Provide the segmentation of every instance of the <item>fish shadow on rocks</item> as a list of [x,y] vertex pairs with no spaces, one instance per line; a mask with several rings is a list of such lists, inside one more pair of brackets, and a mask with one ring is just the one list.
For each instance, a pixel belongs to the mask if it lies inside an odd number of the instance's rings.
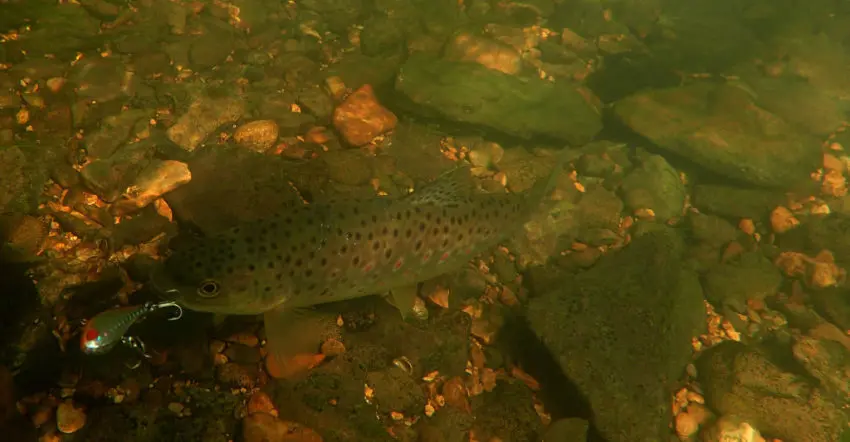
[[[588,399],[580,390],[576,384],[565,375],[550,351],[531,329],[527,319],[518,312],[511,312],[506,315],[504,325],[498,336],[497,344],[508,357],[540,383],[539,397],[550,414],[553,422],[566,418],[580,418],[592,423],[593,413]],[[604,442],[605,440],[595,426],[591,424],[587,438],[587,442]]]
[[22,396],[23,395],[53,387],[60,374],[62,363],[64,356],[51,333],[52,328],[51,312],[41,307],[35,285],[27,274],[28,266],[13,264],[0,261],[0,284],[4,296],[0,297],[0,328],[2,332],[0,340],[0,363],[14,370],[14,382]]

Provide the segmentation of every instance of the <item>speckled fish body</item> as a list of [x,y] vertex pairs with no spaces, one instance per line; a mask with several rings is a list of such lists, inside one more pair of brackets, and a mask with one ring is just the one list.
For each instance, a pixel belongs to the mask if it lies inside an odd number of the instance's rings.
[[380,198],[362,201],[332,201],[307,205],[255,222],[244,224],[214,236],[201,239],[186,249],[175,251],[154,275],[152,282],[160,291],[171,294],[174,300],[189,309],[226,314],[260,314],[280,306],[288,308],[304,307],[385,292],[456,270],[480,252],[492,247],[524,223],[554,182],[554,174],[524,194],[486,194],[473,191],[467,170],[461,168],[445,174],[415,193],[398,199]]

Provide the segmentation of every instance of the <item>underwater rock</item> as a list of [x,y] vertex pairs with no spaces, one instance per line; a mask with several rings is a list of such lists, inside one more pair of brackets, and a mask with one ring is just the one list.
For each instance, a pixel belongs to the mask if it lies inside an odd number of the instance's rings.
[[560,278],[549,291],[531,300],[527,314],[531,328],[551,353],[564,373],[587,399],[594,415],[594,425],[608,441],[665,440],[669,434],[670,414],[669,393],[691,359],[691,339],[705,327],[705,312],[701,289],[695,274],[682,267],[683,241],[674,230],[661,226],[656,230],[645,233],[619,252],[604,256],[589,271]]
[[483,125],[519,137],[547,136],[575,145],[581,145],[587,142],[601,130],[602,126],[600,114],[587,97],[590,93],[580,92],[576,86],[563,81],[553,83],[534,77],[521,79],[474,63],[445,61],[417,52],[409,58],[402,68],[396,80],[396,90],[405,95],[417,105],[413,108],[428,114],[435,113],[456,121]]
[[742,344],[730,340],[705,351],[697,361],[699,378],[704,391],[707,405],[720,414],[736,416],[751,424],[760,431],[783,440],[794,441],[831,442],[840,440],[839,436],[844,428],[847,418],[837,406],[828,400],[820,389],[811,385],[805,378],[783,370],[757,351]]
[[763,186],[785,188],[808,181],[810,173],[818,168],[821,157],[818,140],[800,132],[780,118],[753,104],[751,96],[741,88],[705,83],[695,83],[688,86],[640,92],[617,102],[613,110],[621,121],[636,132],[648,138],[661,148],[687,159],[711,171],[736,180]]

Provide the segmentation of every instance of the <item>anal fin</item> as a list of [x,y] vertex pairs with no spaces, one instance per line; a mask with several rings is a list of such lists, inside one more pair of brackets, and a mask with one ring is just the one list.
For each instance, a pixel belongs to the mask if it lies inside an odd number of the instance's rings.
[[287,309],[281,306],[269,311],[264,314],[264,319],[266,338],[266,368],[271,376],[277,378],[289,378],[300,375],[313,368],[324,360],[325,356],[319,352],[322,343],[331,338],[339,338],[339,328],[337,324],[335,315],[314,309]]

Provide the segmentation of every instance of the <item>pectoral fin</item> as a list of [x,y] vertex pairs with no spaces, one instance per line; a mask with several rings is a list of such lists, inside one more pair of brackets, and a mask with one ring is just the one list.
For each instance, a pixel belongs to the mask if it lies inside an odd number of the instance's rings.
[[311,309],[287,309],[279,307],[265,313],[264,318],[266,337],[266,368],[271,376],[277,378],[288,378],[302,374],[322,362],[324,355],[319,352],[321,344],[331,337],[338,338],[339,334],[339,329],[336,323],[335,315]]
[[[400,312],[405,320],[412,316],[417,318],[424,319],[422,313],[413,310],[417,307],[418,291],[418,287],[417,283],[412,285],[406,286],[394,289],[390,293],[392,303]],[[427,318],[427,310],[425,310],[426,316]],[[420,305],[422,303],[420,299],[419,301]]]

